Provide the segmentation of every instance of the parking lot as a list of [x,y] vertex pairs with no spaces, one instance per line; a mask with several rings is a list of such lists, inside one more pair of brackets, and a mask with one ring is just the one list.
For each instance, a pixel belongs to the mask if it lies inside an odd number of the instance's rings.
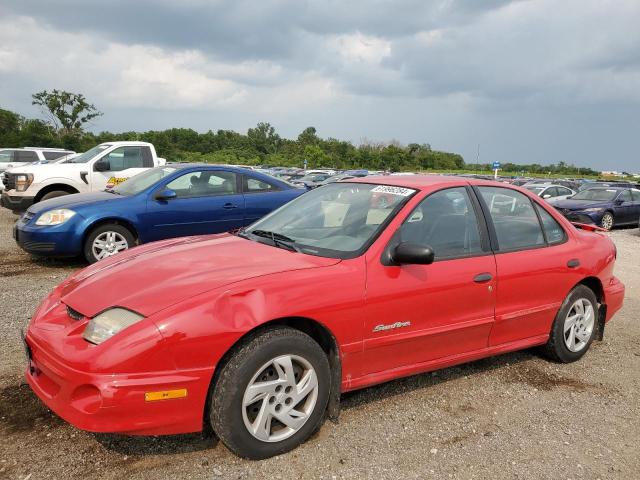
[[22,479],[55,478],[252,478],[436,478],[637,479],[640,475],[640,322],[640,257],[638,228],[617,230],[610,234],[618,247],[616,273],[627,286],[625,305],[608,326],[603,342],[596,342],[583,360],[567,366],[551,363],[531,351],[508,354],[441,371],[399,380],[343,396],[343,410],[338,424],[327,422],[314,438],[288,454],[258,462],[241,460],[213,440],[197,435],[134,438],[86,433],[75,429],[47,410],[32,393],[23,378],[24,354],[18,334],[44,295],[65,277],[84,264],[74,260],[35,260],[17,248],[11,237],[11,226],[17,217],[0,208],[0,464],[0,478]]

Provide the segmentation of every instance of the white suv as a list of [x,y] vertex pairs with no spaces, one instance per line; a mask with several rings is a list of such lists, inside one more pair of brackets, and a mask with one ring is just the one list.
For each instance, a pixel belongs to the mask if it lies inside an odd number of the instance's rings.
[[[10,168],[24,166],[36,162],[41,162],[45,163],[75,154],[75,152],[69,150],[54,148],[25,147],[23,148],[0,148],[0,174]],[[0,178],[0,190],[1,192],[4,188]]]

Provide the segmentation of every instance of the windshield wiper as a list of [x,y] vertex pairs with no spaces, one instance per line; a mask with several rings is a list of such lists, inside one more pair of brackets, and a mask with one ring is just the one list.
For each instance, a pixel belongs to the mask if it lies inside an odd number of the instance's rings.
[[283,247],[291,251],[296,251],[294,252],[300,253],[301,251],[296,245],[294,240],[287,236],[282,234],[270,231],[262,230],[259,229],[248,232],[241,232],[245,234],[248,233],[261,237],[271,239],[274,245],[279,248]]

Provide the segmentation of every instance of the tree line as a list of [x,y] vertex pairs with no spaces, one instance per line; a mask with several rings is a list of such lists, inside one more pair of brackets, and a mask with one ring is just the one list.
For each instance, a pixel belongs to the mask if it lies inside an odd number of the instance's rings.
[[[153,143],[159,155],[170,161],[205,162],[214,163],[303,167],[306,161],[307,168],[359,169],[397,171],[424,171],[428,170],[455,171],[490,171],[491,164],[467,164],[460,154],[435,150],[427,143],[376,142],[365,139],[355,146],[352,142],[331,138],[321,138],[314,127],[307,127],[294,139],[283,138],[270,123],[259,123],[244,134],[229,130],[209,130],[203,133],[188,128],[174,128],[161,131],[132,132],[105,132],[95,133],[85,130],[86,125],[102,114],[80,94],[54,90],[39,92],[33,95],[33,104],[40,108],[45,119],[27,118],[8,110],[0,109],[0,147],[38,146],[43,147],[62,147],[80,152],[102,142],[124,140],[139,140]],[[502,165],[502,171],[527,174],[560,174],[577,176],[598,175],[594,170],[559,162],[551,165],[506,163]]]

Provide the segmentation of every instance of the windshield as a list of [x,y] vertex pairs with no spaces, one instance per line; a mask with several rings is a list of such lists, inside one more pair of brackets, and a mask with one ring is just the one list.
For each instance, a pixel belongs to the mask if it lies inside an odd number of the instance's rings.
[[546,187],[533,186],[529,185],[530,186],[525,186],[524,188],[537,194],[540,194]]
[[153,168],[138,174],[115,186],[111,191],[121,195],[136,195],[154,184],[163,178],[174,173],[178,169],[171,167],[164,167],[160,168]]
[[595,188],[589,188],[591,189],[584,190],[580,192],[571,198],[573,200],[581,200],[604,201],[611,201],[618,195],[618,190],[613,189]]
[[95,157],[96,155],[110,147],[112,145],[99,145],[75,157],[68,160],[63,163],[85,163]]
[[297,198],[248,227],[242,234],[256,241],[264,241],[267,233],[289,241],[300,252],[313,255],[344,259],[358,256],[371,244],[385,225],[416,191],[412,189],[400,187],[359,183],[333,183],[308,192]]

